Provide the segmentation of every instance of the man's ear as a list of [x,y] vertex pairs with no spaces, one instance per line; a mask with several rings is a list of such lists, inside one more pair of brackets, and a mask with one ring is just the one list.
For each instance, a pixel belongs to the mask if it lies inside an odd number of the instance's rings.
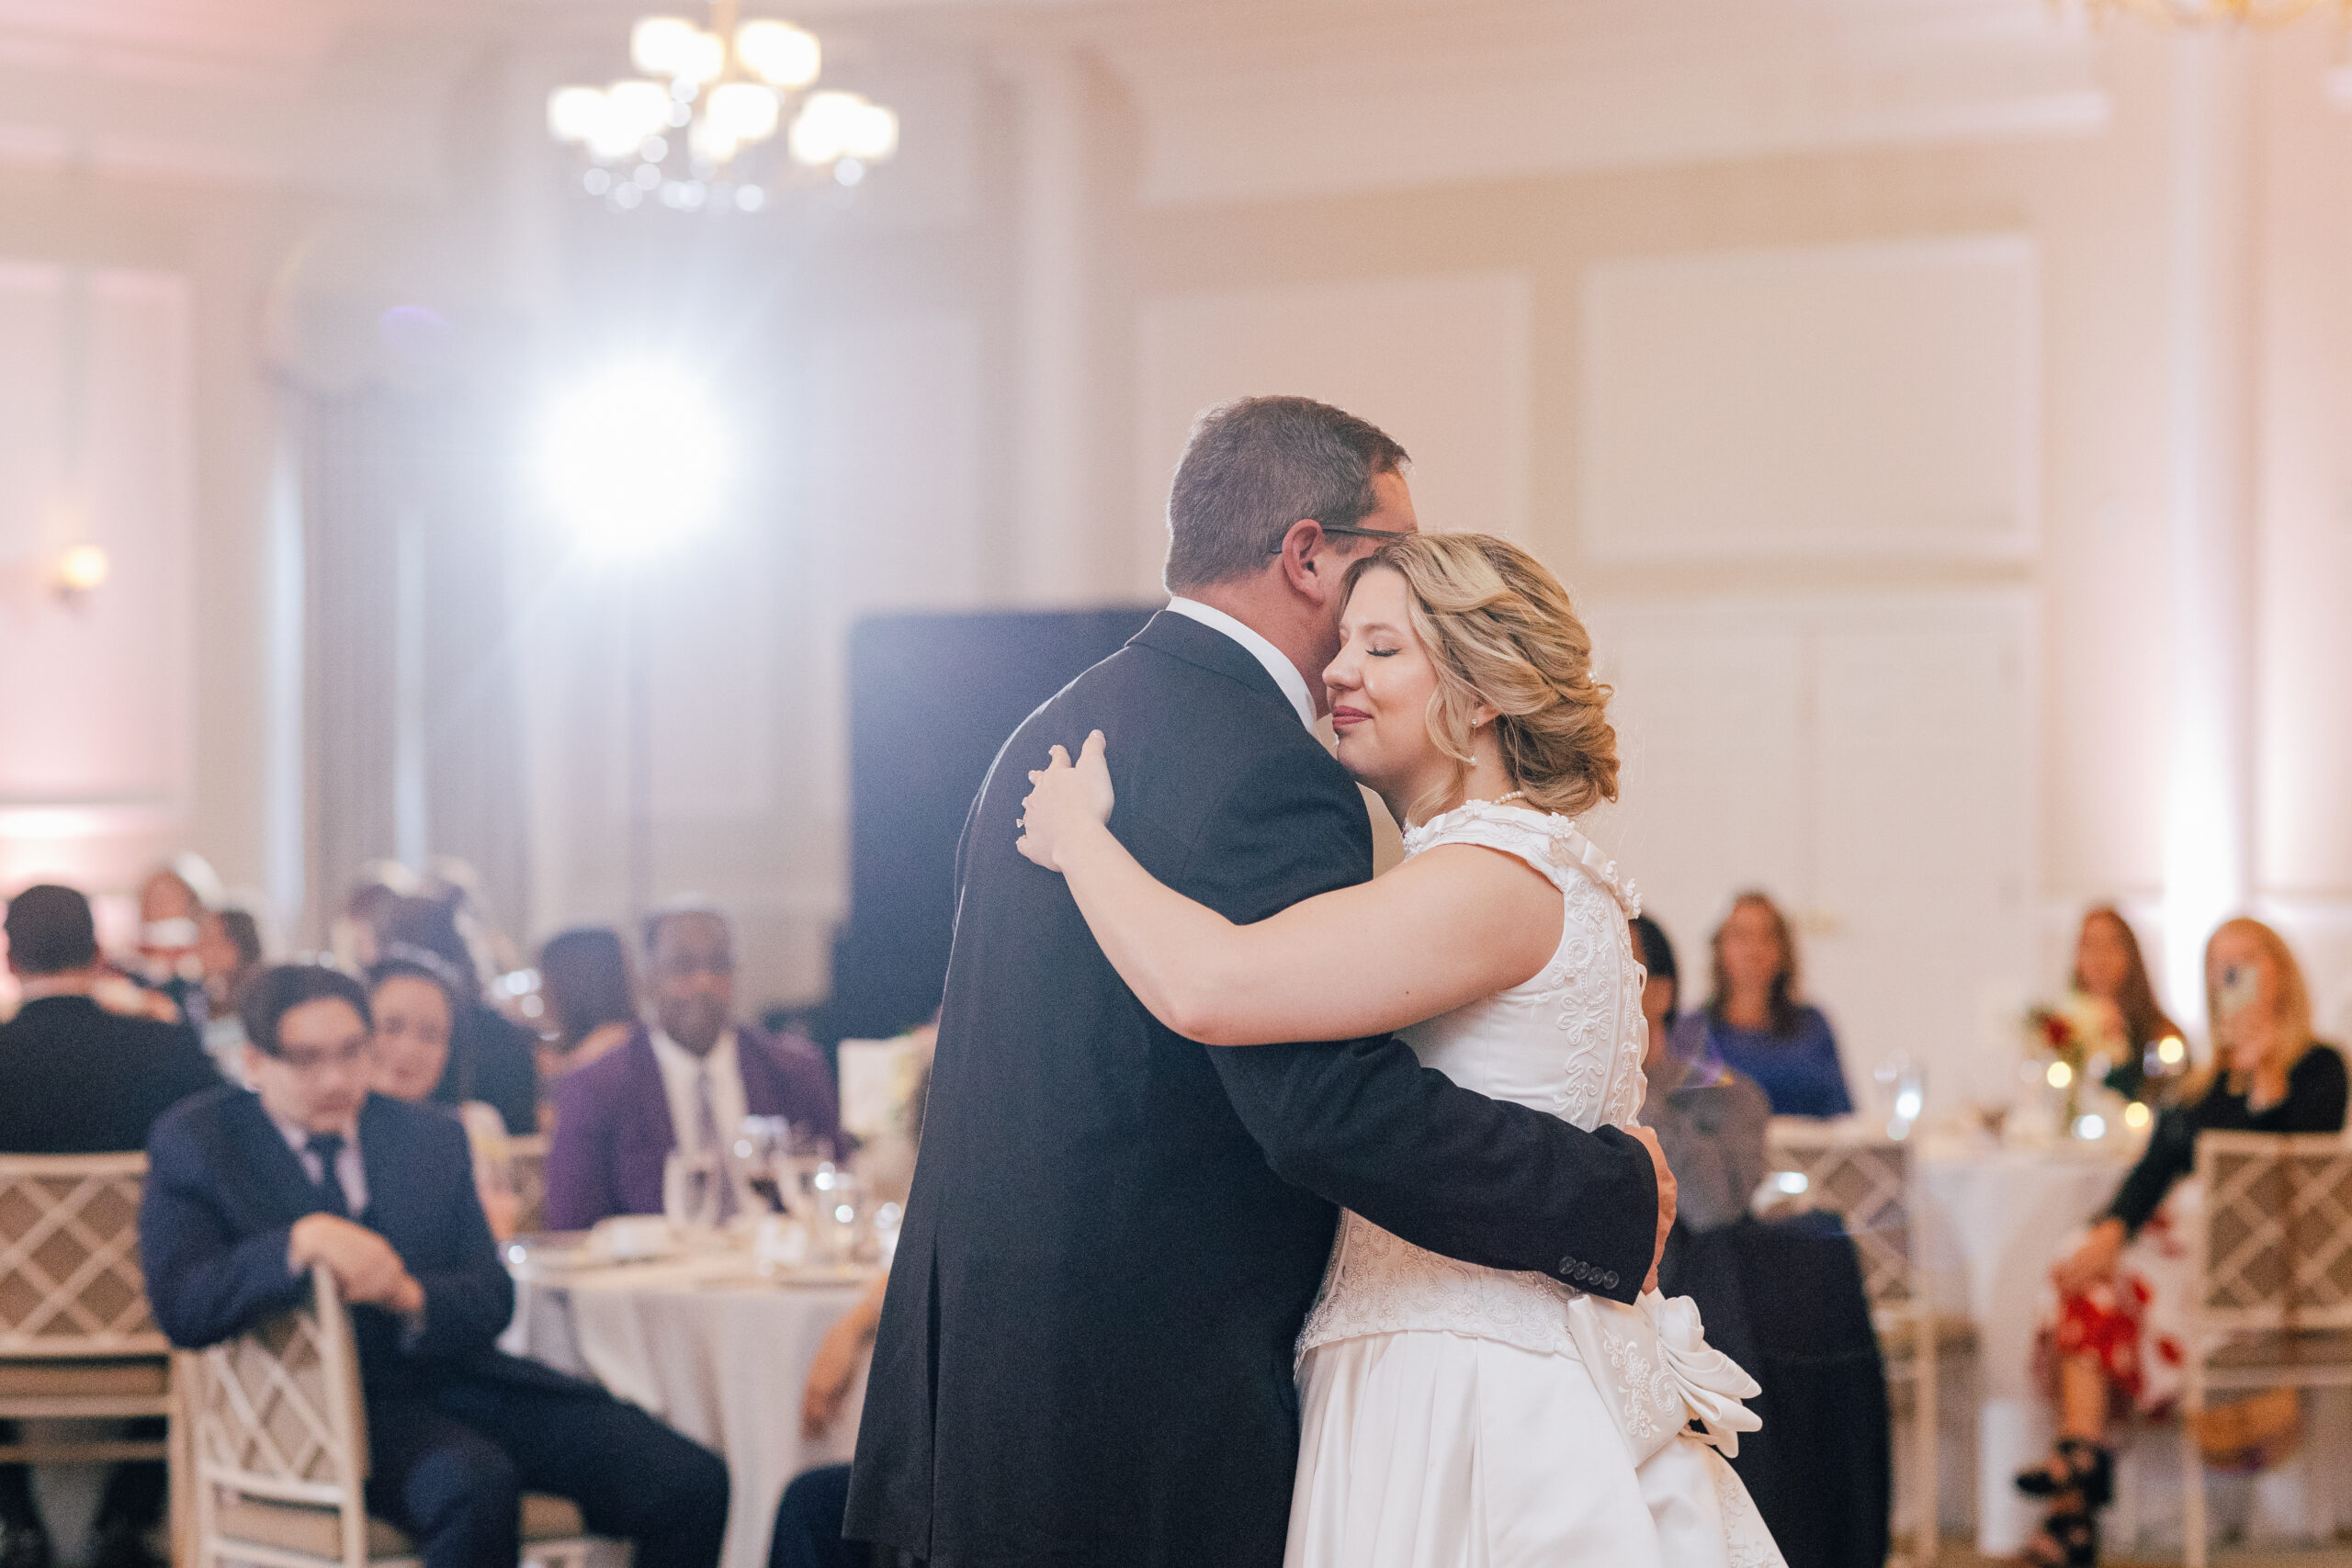
[[1292,525],[1285,534],[1280,554],[1280,565],[1285,582],[1292,592],[1319,607],[1328,603],[1338,583],[1333,562],[1320,558],[1326,537],[1317,521],[1305,518]]

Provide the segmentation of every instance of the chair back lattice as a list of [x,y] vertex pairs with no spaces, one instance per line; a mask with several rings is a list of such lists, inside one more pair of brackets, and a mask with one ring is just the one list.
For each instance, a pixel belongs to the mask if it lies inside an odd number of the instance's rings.
[[514,1137],[508,1141],[511,1178],[516,1202],[516,1234],[529,1235],[545,1228],[548,1138],[543,1134]]
[[1794,1172],[1805,1178],[1800,1199],[1812,1206],[1839,1214],[1856,1245],[1862,1269],[1866,1293],[1873,1308],[1913,1306],[1917,1296],[1912,1264],[1910,1198],[1912,1153],[1909,1144],[1884,1139],[1866,1140],[1774,1126],[1770,1137],[1770,1157],[1775,1172]]
[[146,1167],[144,1154],[0,1156],[0,1358],[88,1358],[163,1356],[170,1348],[150,1314],[138,1254],[137,1220]]
[[2208,1132],[2197,1140],[2196,1166],[2203,1189],[2203,1214],[2196,1231],[2199,1269],[2195,1313],[2206,1327],[2226,1333],[2352,1328],[2352,1142],[2338,1134],[2273,1134]]
[[368,1468],[356,1352],[347,1319],[329,1277],[314,1270],[311,1302],[189,1358],[193,1444],[201,1483],[280,1499],[331,1505],[355,1505]]

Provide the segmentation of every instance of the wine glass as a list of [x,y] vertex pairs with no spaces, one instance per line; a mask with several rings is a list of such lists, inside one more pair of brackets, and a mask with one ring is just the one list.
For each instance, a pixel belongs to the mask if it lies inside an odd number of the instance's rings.
[[780,1116],[748,1115],[742,1119],[737,1147],[738,1162],[749,1188],[773,1214],[790,1212],[785,1190],[789,1137],[787,1120]]

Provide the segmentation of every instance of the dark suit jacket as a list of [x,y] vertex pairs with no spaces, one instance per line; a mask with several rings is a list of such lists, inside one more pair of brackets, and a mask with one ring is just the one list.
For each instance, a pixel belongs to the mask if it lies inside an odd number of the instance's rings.
[[1060,877],[1017,856],[1014,828],[1028,770],[1101,727],[1118,795],[1111,827],[1153,874],[1240,922],[1371,876],[1372,838],[1358,787],[1306,730],[1263,668],[1227,636],[1168,613],[1032,716],[1001,750],[968,820],[958,863],[958,912],[921,1157],[880,1327],[860,1433],[847,1535],[910,1549],[938,1565],[1034,1563],[1271,1568],[1282,1559],[1298,1438],[1294,1341],[1321,1279],[1340,1203],[1416,1243],[1477,1264],[1564,1275],[1631,1301],[1651,1261],[1657,1199],[1651,1165],[1638,1143],[1460,1089],[1392,1038],[1217,1050],[1182,1039],[1153,1021],[1104,960]]
[[221,1083],[219,1074],[191,1028],[111,1013],[84,996],[56,996],[28,1002],[0,1031],[0,1153],[67,1154],[134,1151],[144,1147],[155,1120],[179,1100]]
[[[624,1046],[561,1078],[558,1088],[556,1127],[547,1164],[547,1224],[554,1230],[581,1230],[611,1214],[662,1213],[664,1166],[675,1145],[675,1129],[650,1032],[641,1024]],[[748,1114],[786,1117],[829,1139],[839,1139],[838,1100],[828,1071],[812,1046],[797,1037],[775,1038],[750,1026],[737,1025],[737,1051]]]
[[[141,1258],[156,1322],[175,1345],[194,1349],[223,1340],[303,1300],[309,1278],[288,1270],[288,1240],[294,1221],[323,1208],[318,1190],[253,1092],[225,1087],[184,1102],[158,1122],[149,1145],[150,1166],[140,1217]],[[425,1292],[424,1327],[412,1340],[396,1316],[376,1306],[352,1308],[363,1378],[371,1399],[413,1392],[432,1376],[452,1374],[551,1388],[586,1388],[548,1369],[499,1354],[493,1343],[513,1314],[514,1291],[476,1196],[469,1143],[460,1122],[441,1110],[371,1095],[359,1113],[358,1138],[369,1200],[361,1222],[390,1242]]]
[[460,1007],[453,1022],[448,1060],[431,1098],[437,1103],[455,1106],[472,1100],[487,1102],[499,1111],[510,1135],[525,1136],[537,1132],[538,1077],[534,1039],[529,1032],[486,1004],[476,1002]]

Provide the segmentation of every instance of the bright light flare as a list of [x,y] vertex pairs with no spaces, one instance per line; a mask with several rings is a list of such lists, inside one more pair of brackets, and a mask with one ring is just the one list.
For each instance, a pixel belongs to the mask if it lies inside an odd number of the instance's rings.
[[534,465],[537,480],[558,515],[588,548],[604,555],[642,555],[660,549],[691,532],[709,514],[726,479],[726,452],[716,412],[699,383],[673,366],[635,364],[612,367],[565,391],[551,406],[539,429]]
[[56,579],[60,589],[75,593],[89,593],[104,585],[110,574],[110,558],[104,548],[96,545],[82,545],[67,549],[57,563]]

